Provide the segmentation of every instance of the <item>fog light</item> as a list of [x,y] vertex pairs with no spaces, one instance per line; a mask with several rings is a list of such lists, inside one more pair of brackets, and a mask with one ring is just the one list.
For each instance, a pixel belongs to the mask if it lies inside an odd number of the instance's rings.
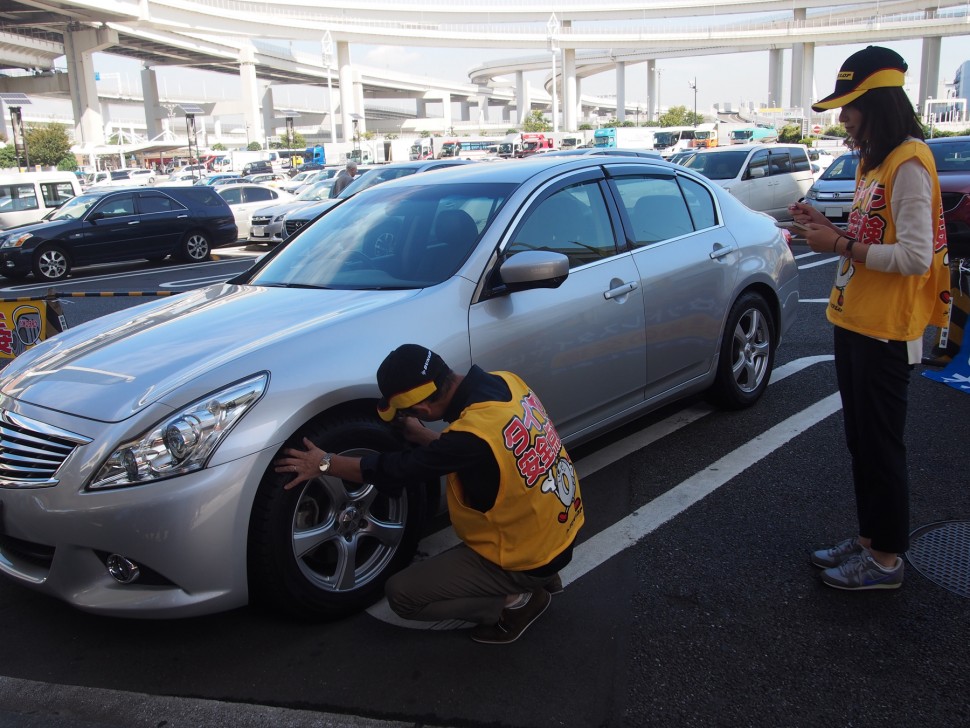
[[140,574],[139,567],[135,563],[123,556],[116,554],[110,554],[107,559],[107,566],[109,574],[118,582],[124,584],[128,584],[133,582],[139,578]]

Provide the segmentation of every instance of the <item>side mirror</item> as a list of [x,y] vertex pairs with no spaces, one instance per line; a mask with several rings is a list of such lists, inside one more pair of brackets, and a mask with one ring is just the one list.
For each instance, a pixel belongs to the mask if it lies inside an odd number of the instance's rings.
[[105,218],[105,215],[103,211],[98,211],[91,214],[88,218],[88,222],[96,222],[101,219]]
[[767,176],[767,168],[758,166],[760,167],[749,167],[745,176],[749,179],[754,179],[763,178]]
[[513,255],[500,265],[499,274],[508,291],[512,292],[537,288],[558,288],[569,275],[569,260],[564,254],[545,251],[524,251]]

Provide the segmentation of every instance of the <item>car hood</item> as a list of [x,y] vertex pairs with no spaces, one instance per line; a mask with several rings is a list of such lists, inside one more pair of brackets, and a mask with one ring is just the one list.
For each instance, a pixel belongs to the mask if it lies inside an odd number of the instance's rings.
[[20,233],[43,233],[48,236],[63,228],[71,226],[79,222],[76,220],[45,220],[47,219],[8,227],[0,231],[0,236],[5,236],[13,232]]
[[287,213],[307,206],[312,204],[316,204],[316,201],[300,201],[293,200],[280,204],[259,208],[254,211],[252,215],[263,215],[273,217],[283,213]]
[[415,291],[382,291],[378,296],[369,291],[307,290],[223,284],[186,293],[166,301],[151,303],[104,317],[58,335],[15,359],[4,373],[0,392],[21,401],[104,422],[119,422],[173,393],[180,387],[244,356],[253,359],[253,372],[287,358],[287,349],[322,335],[321,330],[381,307],[393,306],[413,295]]
[[837,180],[819,179],[814,182],[812,186],[819,192],[827,194],[837,193],[847,193],[850,197],[854,194],[855,188],[855,183],[854,179],[844,180]]

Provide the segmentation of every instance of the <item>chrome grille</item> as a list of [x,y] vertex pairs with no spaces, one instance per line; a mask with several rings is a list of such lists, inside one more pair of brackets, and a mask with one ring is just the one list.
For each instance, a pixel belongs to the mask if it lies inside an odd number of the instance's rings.
[[304,220],[294,219],[294,220],[285,220],[285,231],[287,237],[291,236],[303,227],[308,221]]
[[254,215],[251,218],[251,225],[268,225],[272,218],[269,216],[264,215],[260,216]]
[[0,411],[0,487],[40,487],[56,485],[58,481],[55,477],[57,470],[77,446],[89,443],[91,439],[6,411]]

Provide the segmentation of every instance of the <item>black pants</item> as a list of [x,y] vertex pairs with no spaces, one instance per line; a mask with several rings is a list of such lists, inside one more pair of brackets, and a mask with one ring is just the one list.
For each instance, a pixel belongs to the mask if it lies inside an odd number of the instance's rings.
[[909,363],[906,343],[898,341],[883,342],[836,326],[834,330],[835,365],[842,402],[847,445],[851,458],[860,536],[871,539],[872,549],[893,553],[902,553],[909,547],[909,488],[904,435],[907,406],[907,393],[912,367]]

